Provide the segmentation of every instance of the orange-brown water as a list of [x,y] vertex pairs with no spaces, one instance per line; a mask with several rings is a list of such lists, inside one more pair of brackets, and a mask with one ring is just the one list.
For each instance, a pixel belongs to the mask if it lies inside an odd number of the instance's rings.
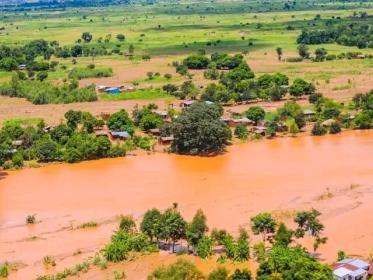
[[[72,165],[67,164],[53,165],[41,168],[2,173],[0,177],[0,261],[16,262],[21,267],[18,272],[12,274],[14,279],[32,279],[37,274],[45,273],[42,263],[43,256],[52,254],[57,260],[57,270],[75,264],[99,249],[109,240],[111,233],[117,226],[115,217],[120,214],[132,214],[137,219],[150,207],[166,208],[176,201],[187,220],[201,207],[208,217],[209,226],[225,228],[233,232],[240,226],[249,226],[249,217],[263,211],[271,211],[281,219],[288,220],[294,210],[315,207],[323,213],[321,218],[326,227],[325,235],[329,237],[328,243],[320,248],[322,258],[328,261],[334,260],[338,250],[344,250],[348,253],[367,256],[373,248],[373,130],[367,131],[352,131],[333,136],[286,138],[236,145],[229,148],[227,153],[221,156],[205,158],[163,154],[145,155],[80,163]],[[83,230],[75,229],[77,225],[91,220],[98,221],[99,227]],[[25,217],[36,213],[39,224],[25,226]],[[325,196],[328,187],[330,195]],[[78,249],[82,252],[74,256]]]

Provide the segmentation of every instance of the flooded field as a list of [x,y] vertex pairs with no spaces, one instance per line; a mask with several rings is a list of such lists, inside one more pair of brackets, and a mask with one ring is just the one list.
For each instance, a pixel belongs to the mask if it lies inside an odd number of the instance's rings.
[[[338,250],[345,250],[348,254],[367,256],[373,247],[373,130],[345,132],[339,135],[315,137],[281,138],[231,146],[226,154],[216,157],[204,158],[163,154],[145,155],[80,163],[51,165],[43,168],[0,173],[0,259],[18,264],[19,270],[11,274],[11,279],[33,279],[36,275],[45,273],[42,262],[43,256],[52,255],[57,261],[56,271],[75,264],[100,249],[109,239],[117,224],[116,217],[120,214],[132,214],[137,219],[150,207],[166,208],[177,201],[181,211],[189,220],[199,207],[207,214],[209,228],[218,227],[235,232],[240,225],[248,227],[250,217],[261,211],[270,211],[281,220],[290,221],[293,210],[316,208],[322,212],[321,220],[326,226],[325,235],[329,238],[328,243],[320,248],[321,258],[329,262],[335,260]],[[149,268],[140,265],[127,272],[128,279],[143,279]],[[95,220],[100,226],[90,229],[76,229],[79,224]],[[25,216],[35,214],[38,222],[34,225],[25,225]],[[96,275],[89,279],[101,279]]]

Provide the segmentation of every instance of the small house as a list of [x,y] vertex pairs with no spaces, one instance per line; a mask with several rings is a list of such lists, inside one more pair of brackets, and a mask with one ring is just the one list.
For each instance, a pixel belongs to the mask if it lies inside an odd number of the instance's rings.
[[23,145],[23,140],[14,140],[13,142],[12,140],[12,145],[18,147]]
[[174,137],[172,136],[167,136],[165,137],[160,137],[159,139],[159,143],[165,145],[170,144],[174,139]]
[[267,128],[264,126],[254,126],[253,128],[252,126],[251,132],[256,133],[254,134],[258,134],[264,136],[265,136],[265,135]]
[[348,258],[343,260],[342,260],[332,265],[333,273],[333,278],[336,280],[364,280],[368,279],[369,271],[370,270],[370,266],[367,262],[357,259]]
[[17,69],[20,70],[26,70],[26,64],[22,64],[18,65]]
[[149,129],[148,132],[149,133],[156,136],[160,135],[160,129],[158,128],[152,128],[154,129]]
[[185,100],[181,102],[180,105],[181,108],[187,108],[189,107],[194,103],[196,102],[193,100]]
[[121,93],[121,90],[119,88],[115,87],[110,87],[112,88],[109,88],[105,90],[104,91],[109,94],[117,94]]
[[155,114],[159,116],[163,119],[166,119],[168,116],[168,112],[163,110],[157,110],[153,112],[155,113]]
[[326,127],[330,126],[334,123],[335,123],[337,122],[333,119],[327,119],[329,120],[325,120],[325,121],[321,123],[321,125]]
[[234,124],[234,126],[241,125],[247,126],[252,125],[256,124],[255,123],[255,122],[251,120],[246,117],[241,117],[243,118],[234,119],[232,120]]
[[305,109],[304,111],[303,109],[303,115],[307,117],[310,117],[315,115],[315,112],[314,111],[309,109]]
[[126,131],[111,131],[110,134],[111,135],[113,139],[118,139],[125,140],[129,138],[130,136],[128,132]]
[[96,90],[102,92],[110,88],[110,87],[104,85],[100,85],[96,87]]

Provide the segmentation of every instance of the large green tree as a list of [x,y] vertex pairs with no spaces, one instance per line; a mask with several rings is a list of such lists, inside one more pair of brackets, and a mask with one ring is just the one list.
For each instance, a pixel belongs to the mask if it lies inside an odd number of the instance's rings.
[[177,153],[183,154],[204,155],[215,154],[223,151],[231,138],[231,132],[227,125],[220,119],[222,111],[216,104],[207,104],[204,102],[197,102],[189,108],[183,111],[181,115],[174,121],[172,129],[174,140],[172,144],[172,150]]

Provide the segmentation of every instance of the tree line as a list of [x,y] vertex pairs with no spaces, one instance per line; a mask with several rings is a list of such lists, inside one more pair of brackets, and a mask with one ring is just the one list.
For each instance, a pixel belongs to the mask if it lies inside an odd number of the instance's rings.
[[[250,219],[250,230],[255,235],[261,235],[262,241],[252,245],[247,228],[240,227],[237,238],[233,236],[224,229],[215,229],[209,230],[206,216],[202,210],[198,210],[190,222],[186,221],[181,214],[176,203],[171,207],[161,212],[157,207],[146,211],[138,227],[132,216],[121,216],[119,228],[113,235],[109,244],[105,246],[102,252],[108,261],[119,262],[128,259],[131,252],[155,252],[159,250],[170,250],[175,253],[175,244],[178,244],[177,253],[192,254],[205,260],[215,254],[219,255],[217,260],[221,265],[227,261],[245,262],[252,258],[259,262],[259,268],[255,279],[265,280],[276,279],[274,275],[292,280],[315,279],[327,280],[332,279],[331,269],[326,265],[320,263],[303,247],[296,244],[295,240],[310,234],[314,239],[314,252],[318,249],[320,245],[327,242],[327,238],[321,236],[324,228],[319,219],[320,213],[315,209],[297,212],[294,217],[294,223],[297,229],[290,229],[283,223],[277,222],[270,213],[260,213]],[[251,279],[251,273],[248,269],[238,270],[231,274],[224,268],[220,267],[214,270],[206,277],[201,273],[193,263],[179,259],[175,264],[168,266],[162,266],[156,269],[150,274],[148,279],[179,279],[180,275],[184,275],[183,279]],[[223,248],[221,252],[215,251],[219,247]]]

